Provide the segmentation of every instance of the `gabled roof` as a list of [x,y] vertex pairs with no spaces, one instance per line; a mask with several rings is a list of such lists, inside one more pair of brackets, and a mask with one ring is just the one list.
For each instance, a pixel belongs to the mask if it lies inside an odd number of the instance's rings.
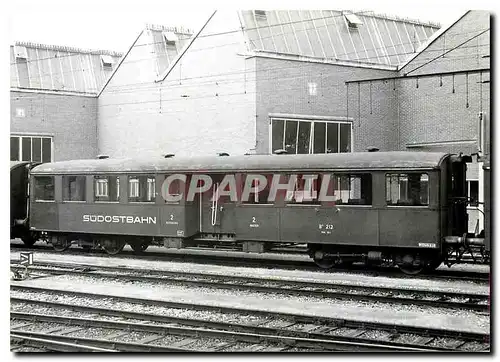
[[[169,27],[161,25],[148,24],[139,34],[115,68],[113,72],[99,90],[98,96],[104,91],[124,62],[132,62],[144,60],[142,57],[136,60],[128,58],[133,57],[132,53],[135,47],[142,47],[146,46],[150,49],[149,53],[155,61],[156,70],[156,74],[152,75],[151,79],[155,79],[159,75],[165,72],[175,61],[179,53],[191,39],[193,31],[188,29],[173,27]],[[143,37],[147,37],[147,39],[139,40]]]
[[460,16],[454,21],[446,26],[443,27],[434,33],[427,41],[422,44],[416,52],[403,63],[398,66],[398,70],[402,69],[406,66],[414,59],[428,48],[432,44],[450,29],[463,18],[466,14],[470,12],[470,10],[467,10]]
[[334,62],[338,61],[390,65],[395,66],[404,62],[440,28],[439,24],[375,14],[371,12],[359,12],[328,10],[319,11],[303,10],[249,10],[239,13],[243,23],[243,27],[248,39],[249,51],[273,52],[279,54],[291,54],[326,59]]
[[93,50],[25,42],[16,42],[10,49],[11,89],[21,89],[70,92],[89,94],[95,95],[99,89],[109,76],[122,54],[117,52],[106,50]]

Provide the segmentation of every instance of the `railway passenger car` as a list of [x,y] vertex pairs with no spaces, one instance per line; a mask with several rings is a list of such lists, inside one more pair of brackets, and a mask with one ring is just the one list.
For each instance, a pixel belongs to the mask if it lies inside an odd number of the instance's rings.
[[[31,171],[31,192],[30,225],[33,231],[46,232],[55,249],[63,251],[73,242],[87,248],[101,246],[110,254],[119,253],[128,242],[135,251],[144,251],[150,243],[179,248],[200,243],[227,243],[241,245],[244,251],[263,252],[272,245],[307,243],[310,255],[319,266],[325,268],[357,262],[396,265],[409,274],[436,267],[444,261],[450,265],[461,261],[465,254],[481,255],[484,262],[488,257],[484,250],[484,240],[467,234],[467,193],[465,177],[468,157],[439,153],[415,152],[363,152],[313,155],[257,155],[184,158],[174,156],[143,159],[100,159],[67,161],[43,164]],[[195,186],[200,192],[190,194]]]

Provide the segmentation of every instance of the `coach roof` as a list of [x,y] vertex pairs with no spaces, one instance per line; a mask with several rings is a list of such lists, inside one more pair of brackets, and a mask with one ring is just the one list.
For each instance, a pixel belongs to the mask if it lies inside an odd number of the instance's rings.
[[78,160],[47,163],[37,166],[32,170],[32,174],[89,174],[112,173],[127,173],[186,172],[191,173],[241,171],[283,171],[326,170],[397,169],[428,169],[437,168],[448,154],[444,153],[438,153],[401,151],[403,152],[370,152],[322,154],[286,155],[274,155],[216,156],[156,158],[135,158]]

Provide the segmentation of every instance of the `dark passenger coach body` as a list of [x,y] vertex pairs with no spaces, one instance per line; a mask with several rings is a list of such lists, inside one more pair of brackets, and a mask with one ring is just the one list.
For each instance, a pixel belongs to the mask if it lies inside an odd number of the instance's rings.
[[[357,261],[396,264],[410,272],[424,268],[431,268],[450,258],[444,241],[447,236],[463,237],[467,230],[467,212],[463,202],[466,166],[464,158],[443,153],[411,152],[366,152],[312,155],[262,155],[188,158],[114,159],[79,160],[42,164],[31,171],[31,226],[33,230],[47,232],[52,243],[63,251],[72,241],[89,246],[101,245],[110,253],[119,252],[127,242],[136,250],[143,250],[151,244],[179,247],[203,243],[228,243],[241,244],[244,250],[261,252],[275,245],[307,242],[310,254],[318,265],[325,267]],[[327,175],[333,180],[329,191],[337,200],[324,202],[313,197],[301,200],[295,195],[279,195],[274,203],[268,203],[266,189],[246,203],[223,196],[214,201],[211,196],[218,195],[217,186],[226,175],[234,175],[239,195],[247,177],[254,174],[264,175],[269,178],[278,173],[285,183],[291,175],[316,175],[320,181]],[[202,196],[197,195],[193,201],[166,202],[160,189],[166,176],[183,173],[189,179],[196,174],[210,175],[213,187]],[[187,192],[187,185],[179,181],[176,192]],[[453,249],[462,247],[458,239],[450,242]],[[312,191],[320,192],[318,180]]]

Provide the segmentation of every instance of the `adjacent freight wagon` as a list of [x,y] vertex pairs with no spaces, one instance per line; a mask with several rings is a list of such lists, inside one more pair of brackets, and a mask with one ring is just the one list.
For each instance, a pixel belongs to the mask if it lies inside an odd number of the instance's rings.
[[65,250],[74,242],[85,248],[102,247],[111,255],[120,252],[127,243],[136,251],[144,251],[151,243],[179,248],[200,243],[225,243],[241,245],[244,251],[262,252],[273,245],[307,243],[310,255],[320,267],[329,268],[335,265],[362,261],[367,263],[396,265],[409,274],[436,267],[444,261],[450,264],[462,261],[467,256],[477,261],[488,261],[489,251],[485,247],[483,238],[467,234],[467,214],[466,163],[471,158],[441,153],[413,152],[364,152],[317,155],[259,155],[182,158],[171,155],[155,159],[111,159],[79,160],[42,164],[31,171],[30,227],[32,232],[45,232],[56,250]]
[[33,245],[36,240],[36,234],[30,231],[28,226],[29,224],[28,214],[29,202],[29,180],[28,176],[31,168],[38,164],[38,163],[12,161],[10,163],[10,187],[11,191],[10,200],[10,230],[11,238],[21,238],[26,245]]

